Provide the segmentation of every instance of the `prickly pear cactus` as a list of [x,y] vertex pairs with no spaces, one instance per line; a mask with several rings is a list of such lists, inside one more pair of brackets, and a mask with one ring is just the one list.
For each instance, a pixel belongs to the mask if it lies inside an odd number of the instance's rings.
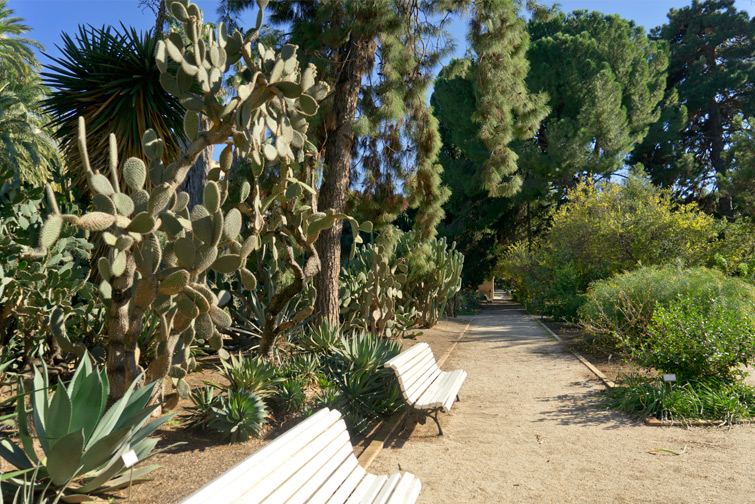
[[341,319],[345,330],[363,330],[379,336],[392,337],[401,335],[406,329],[397,317],[397,311],[404,296],[402,290],[406,278],[407,266],[402,263],[391,264],[391,258],[382,247],[375,245],[368,245],[360,248],[359,252],[342,269],[339,281],[340,289]]
[[435,325],[445,310],[445,306],[449,299],[457,293],[461,287],[461,274],[464,256],[455,249],[455,242],[448,246],[445,237],[422,243],[417,238],[413,231],[402,236],[397,247],[397,256],[404,258],[408,268],[407,280],[404,286],[404,306],[408,309],[415,309],[418,313],[416,320],[417,325],[424,327],[431,327]]
[[[147,382],[171,376],[184,396],[189,392],[183,377],[194,365],[189,346],[202,339],[219,351],[223,346],[219,331],[233,322],[222,306],[231,299],[226,292],[213,292],[205,280],[209,271],[225,274],[240,272],[244,285],[251,286],[257,281],[247,265],[248,256],[267,240],[278,240],[270,250],[284,250],[291,266],[300,270],[303,281],[319,272],[319,260],[313,246],[319,232],[346,215],[316,212],[311,202],[314,189],[297,177],[314,163],[306,137],[307,117],[316,113],[319,101],[329,92],[326,84],[316,82],[314,66],[300,71],[294,46],[285,46],[277,53],[255,42],[258,32],[227,34],[222,24],[216,32],[203,24],[201,10],[187,0],[168,0],[168,10],[183,26],[184,35],[174,32],[158,44],[155,57],[161,72],[161,84],[187,108],[184,127],[191,141],[183,155],[165,167],[161,160],[164,143],[151,129],[145,132],[142,140],[147,160],[132,158],[118,162],[115,137],[110,136],[110,179],[89,164],[83,119],[79,124],[79,148],[86,171],[94,209],[82,215],[61,214],[52,197],[49,202],[52,212],[41,231],[39,247],[41,252],[56,241],[65,223],[100,234],[110,251],[97,265],[101,275],[100,294],[107,307],[107,356],[112,398],[119,398],[141,373],[139,339],[146,314],[153,311],[159,317],[156,355],[145,370]],[[210,171],[201,203],[188,212],[188,195],[177,190],[203,149],[214,144],[225,144],[219,167]],[[250,161],[254,177],[240,184],[240,190],[229,199],[229,173],[234,157]],[[219,97],[226,72],[236,63],[240,64],[231,98]],[[295,259],[294,245],[310,253],[303,268]],[[199,113],[212,121],[211,127],[198,134]],[[55,320],[55,331],[65,332],[64,320]],[[286,287],[279,303],[300,285]],[[120,187],[118,172],[123,173],[124,187]],[[152,184],[151,192],[144,189],[148,178]]]

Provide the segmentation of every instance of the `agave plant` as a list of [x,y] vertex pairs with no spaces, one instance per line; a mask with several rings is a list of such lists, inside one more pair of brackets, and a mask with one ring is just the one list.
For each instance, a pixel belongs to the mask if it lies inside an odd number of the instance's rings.
[[256,437],[263,426],[267,421],[268,409],[262,398],[256,392],[249,393],[243,390],[229,390],[227,395],[219,395],[218,404],[212,408],[213,416],[210,427],[220,432],[224,438],[228,438],[231,443],[247,441],[250,437]]
[[[127,475],[121,474],[127,469],[121,456],[133,450],[140,462],[155,454],[153,450],[159,439],[148,437],[174,415],[166,415],[147,424],[148,419],[157,406],[147,406],[156,383],[148,385],[136,390],[131,386],[125,395],[106,410],[109,387],[106,370],[94,368],[86,356],[81,361],[68,385],[59,382],[54,386],[50,384],[45,365],[41,371],[35,369],[31,391],[20,385],[22,392],[30,398],[32,423],[36,436],[32,437],[27,417],[28,411],[24,400],[17,400],[15,419],[18,425],[21,447],[7,438],[0,439],[0,455],[20,470],[36,469],[36,476],[34,484],[18,477],[7,478],[6,482],[24,488],[32,485],[41,490],[50,485],[54,488],[67,488],[70,492],[86,494],[111,490],[128,483],[131,478],[137,479],[159,467],[155,465],[140,468]],[[45,455],[40,458],[35,451],[36,441]]]
[[235,356],[231,355],[229,360],[225,360],[221,361],[222,367],[220,370],[223,376],[229,383],[228,389],[231,391],[244,391],[247,393],[256,393],[263,397],[271,395],[275,387],[282,379],[276,376],[276,371],[273,365],[257,356],[253,357],[244,357],[240,354],[237,359]]

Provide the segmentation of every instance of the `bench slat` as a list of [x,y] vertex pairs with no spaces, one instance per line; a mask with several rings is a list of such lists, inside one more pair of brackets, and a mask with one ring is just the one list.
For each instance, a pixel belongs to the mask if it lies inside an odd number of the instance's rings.
[[379,476],[368,474],[365,477],[360,483],[346,502],[346,504],[362,504],[369,503],[388,478],[388,476],[383,475]]
[[316,436],[326,426],[333,424],[342,417],[338,411],[324,408],[295,426],[256,452],[240,462],[183,500],[180,504],[204,504],[211,501],[226,502],[232,502],[247,487],[254,484],[278,467],[284,461],[292,456],[302,443],[306,443]]
[[424,391],[436,381],[443,372],[436,368],[426,375],[422,381],[418,381],[410,390],[406,391],[405,396],[406,399],[409,404],[414,405],[422,395]]
[[400,369],[394,369],[394,372],[398,378],[401,389],[404,391],[410,388],[422,374],[436,366],[435,361],[432,354],[427,353],[420,355],[417,359],[411,360],[411,367],[404,367]]
[[417,363],[418,365],[408,370],[403,374],[399,380],[402,385],[402,390],[409,390],[415,386],[420,381],[424,380],[427,375],[433,372],[436,367],[432,356],[428,356],[427,359]]
[[435,361],[430,347],[426,345],[422,345],[417,353],[416,351],[410,359],[404,361],[397,365],[390,365],[390,367],[399,373],[405,374],[418,365],[418,363],[425,361],[429,358]]
[[393,491],[391,495],[385,503],[386,504],[405,504],[409,502],[415,502],[409,500],[410,496],[413,491],[412,486],[413,482],[418,480],[415,476],[410,473],[404,473]]
[[[310,460],[322,451],[336,439],[344,434],[345,426],[341,420],[320,434],[306,445],[300,446],[298,451],[291,457],[254,485],[245,484],[244,504],[259,503],[264,501],[282,485],[289,487],[294,484],[298,483],[294,491],[306,481],[289,481]],[[266,501],[281,504],[281,500]],[[301,473],[308,479],[310,474]]]
[[358,463],[354,469],[344,481],[338,489],[327,502],[327,504],[344,504],[354,490],[362,481],[365,477],[370,476]]
[[423,342],[424,343],[419,343],[404,351],[403,351],[398,355],[387,361],[384,366],[394,368],[401,367],[403,364],[423,351],[430,348],[428,344]]
[[382,487],[381,487],[379,492],[369,504],[385,504],[385,503],[395,488],[401,478],[401,474],[396,473],[391,475]]
[[455,383],[448,394],[447,398],[443,405],[443,410],[446,412],[450,411],[453,404],[461,387],[466,379],[467,375],[466,371],[458,370],[460,371]]
[[445,372],[421,395],[416,404],[417,407],[426,408],[431,408],[444,407],[446,412],[451,406],[446,407],[450,397],[451,404],[452,403],[467,374],[462,369],[457,371]]
[[349,455],[353,455],[353,450],[347,431],[340,436],[320,452],[295,474],[290,476],[283,485],[264,502],[271,504],[278,504],[284,502],[288,504],[303,504],[326,482],[331,478],[341,464],[347,459]]
[[[306,502],[309,504],[325,504],[331,496],[333,496],[336,492],[346,481],[352,474],[358,466],[358,462],[352,451],[351,456],[347,456],[340,465]],[[362,474],[360,478],[364,475]]]

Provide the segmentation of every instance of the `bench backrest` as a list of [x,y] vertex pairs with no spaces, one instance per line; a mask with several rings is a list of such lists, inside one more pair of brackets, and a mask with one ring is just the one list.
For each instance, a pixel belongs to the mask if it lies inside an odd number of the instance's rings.
[[324,408],[280,436],[184,500],[181,504],[196,504],[212,502],[227,504],[242,502],[246,504],[276,504],[300,502],[326,502],[346,479],[358,483],[366,473],[358,464],[345,424],[338,411]]
[[420,396],[441,373],[430,347],[427,343],[419,343],[385,363],[385,367],[390,367],[395,371],[403,394],[409,404],[414,404]]

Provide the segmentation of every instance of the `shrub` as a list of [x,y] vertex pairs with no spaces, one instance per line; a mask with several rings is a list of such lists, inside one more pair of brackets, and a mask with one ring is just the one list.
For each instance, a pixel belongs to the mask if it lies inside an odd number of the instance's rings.
[[668,307],[658,306],[655,310],[645,340],[628,340],[632,358],[644,366],[668,373],[675,373],[680,381],[686,381],[712,377],[716,378],[731,379],[737,365],[749,363],[755,356],[755,320],[749,310],[740,310],[735,306],[727,306],[726,298],[698,299],[682,298],[673,300]]
[[700,212],[692,205],[677,206],[672,202],[670,193],[653,186],[647,178],[632,174],[624,184],[607,183],[598,185],[581,184],[569,193],[569,201],[556,212],[551,228],[541,239],[534,242],[530,250],[521,242],[509,248],[502,259],[500,269],[511,282],[518,296],[528,307],[540,312],[574,320],[589,283],[644,265],[663,264],[677,259],[688,265],[700,265],[706,262],[709,252],[709,241],[716,236],[717,228],[712,218]]
[[718,271],[705,268],[684,268],[678,265],[645,267],[593,283],[586,297],[586,301],[579,311],[579,321],[589,338],[611,346],[622,344],[628,348],[636,347],[649,337],[648,332],[656,307],[669,307],[675,300],[688,299],[702,306],[708,306],[713,298],[740,316],[750,313],[751,307],[755,305],[755,289],[744,281],[728,277]]

